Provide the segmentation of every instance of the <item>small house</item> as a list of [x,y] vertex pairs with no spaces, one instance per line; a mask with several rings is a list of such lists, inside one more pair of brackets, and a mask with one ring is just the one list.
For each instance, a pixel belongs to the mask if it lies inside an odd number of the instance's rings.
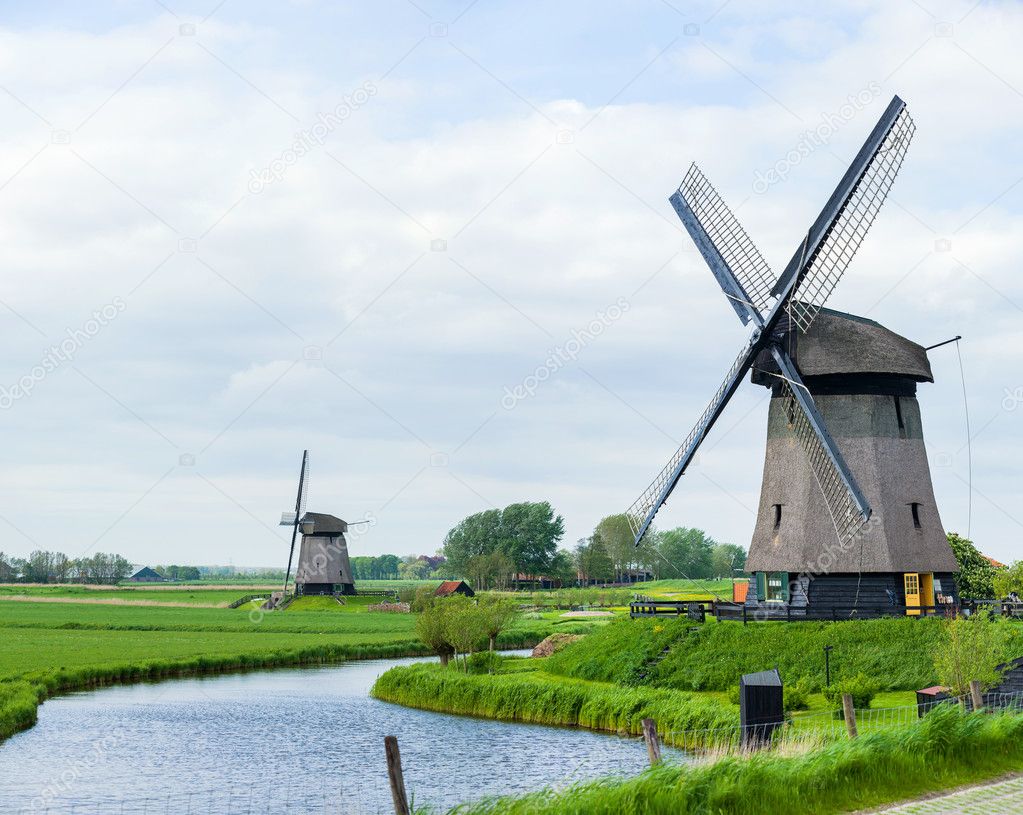
[[463,580],[453,580],[451,581],[445,581],[434,591],[434,596],[439,597],[451,596],[455,594],[460,594],[468,597],[472,597],[476,594],[471,587]]
[[161,575],[153,569],[147,566],[141,568],[126,579],[130,582],[147,583],[168,582],[168,579]]

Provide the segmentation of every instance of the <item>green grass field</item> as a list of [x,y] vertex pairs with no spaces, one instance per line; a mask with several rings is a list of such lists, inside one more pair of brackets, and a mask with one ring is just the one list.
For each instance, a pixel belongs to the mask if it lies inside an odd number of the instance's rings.
[[[381,602],[383,597],[352,597],[342,606],[332,598],[299,598],[284,612],[262,612],[255,603],[235,609],[213,607],[254,592],[220,588],[95,590],[78,587],[18,587],[0,595],[0,740],[34,723],[38,704],[53,693],[117,681],[135,681],[226,670],[341,661],[348,658],[400,656],[429,653],[415,637],[415,615],[369,611],[368,606]],[[497,640],[501,647],[518,647],[535,644],[556,629],[576,633],[594,630],[594,623],[538,617],[520,619]],[[193,600],[180,606],[107,604],[82,600],[163,599],[169,595]],[[33,601],[11,600],[11,594],[34,593]]]

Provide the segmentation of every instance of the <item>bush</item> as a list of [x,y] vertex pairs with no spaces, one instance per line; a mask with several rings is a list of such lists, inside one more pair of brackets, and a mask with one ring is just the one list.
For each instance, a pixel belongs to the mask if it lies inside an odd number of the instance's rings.
[[468,674],[494,674],[499,672],[503,659],[499,653],[487,651],[482,651],[470,655],[467,662]]
[[861,673],[851,677],[841,679],[823,691],[826,700],[838,711],[842,706],[842,696],[849,693],[852,697],[853,704],[856,709],[868,709],[873,699],[880,689],[877,682],[864,674]]
[[783,705],[786,712],[805,710],[809,707],[810,682],[804,677],[799,679],[793,684],[784,685],[784,698]]

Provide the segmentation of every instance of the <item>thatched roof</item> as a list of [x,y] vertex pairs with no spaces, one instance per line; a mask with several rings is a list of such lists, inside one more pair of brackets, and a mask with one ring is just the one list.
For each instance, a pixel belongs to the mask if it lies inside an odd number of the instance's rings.
[[307,512],[301,518],[300,523],[305,523],[312,522],[314,525],[314,531],[310,534],[313,536],[336,536],[341,535],[347,532],[348,526],[345,521],[329,514],[311,512]]
[[[828,309],[822,309],[807,333],[791,331],[784,340],[804,378],[840,375],[876,375],[904,377],[917,382],[932,382],[933,378],[926,352],[923,347],[869,319]],[[755,383],[770,386],[777,382],[776,377],[766,376],[757,370],[776,373],[777,369],[768,351],[758,358],[752,378]]]

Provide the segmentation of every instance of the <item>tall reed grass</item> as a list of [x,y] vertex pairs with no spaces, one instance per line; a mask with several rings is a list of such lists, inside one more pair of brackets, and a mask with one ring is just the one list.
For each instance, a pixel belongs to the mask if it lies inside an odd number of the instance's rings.
[[789,815],[793,812],[834,813],[873,806],[995,776],[1018,768],[1023,757],[1023,716],[967,714],[954,707],[934,711],[917,724],[897,731],[881,731],[850,741],[837,742],[800,755],[765,753],[681,766],[663,765],[631,779],[607,778],[557,790],[550,789],[523,796],[487,800],[451,810],[462,815],[698,815]]

